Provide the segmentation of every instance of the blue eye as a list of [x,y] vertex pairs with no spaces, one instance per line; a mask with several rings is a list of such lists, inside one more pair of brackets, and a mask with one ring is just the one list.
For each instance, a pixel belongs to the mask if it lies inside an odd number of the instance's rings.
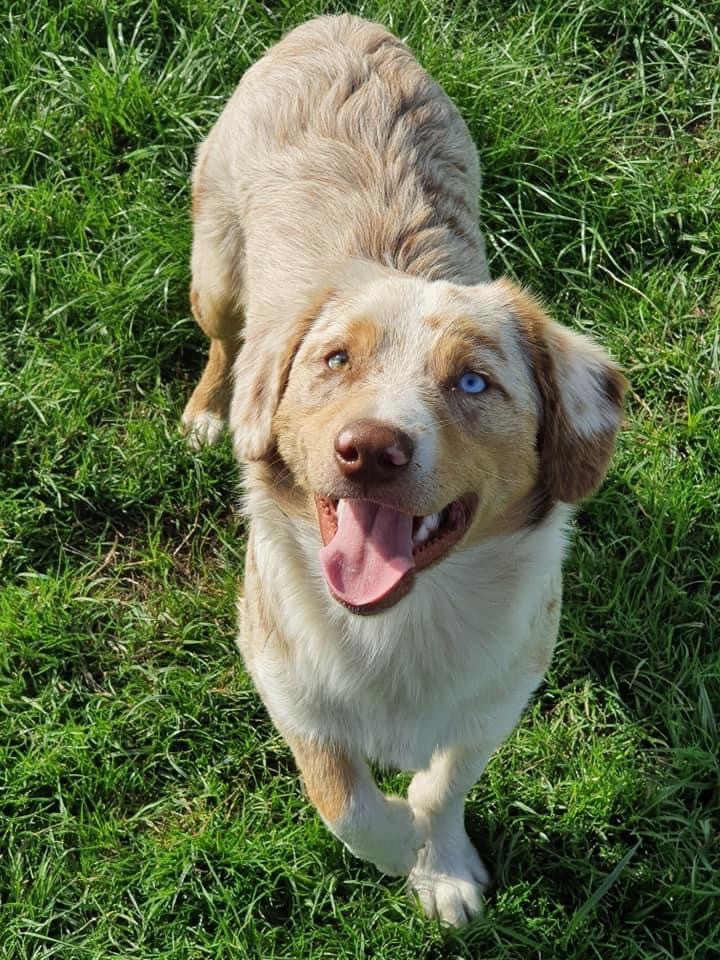
[[485,379],[478,373],[471,371],[467,371],[457,380],[457,387],[463,392],[471,394],[479,394],[486,390],[488,385]]

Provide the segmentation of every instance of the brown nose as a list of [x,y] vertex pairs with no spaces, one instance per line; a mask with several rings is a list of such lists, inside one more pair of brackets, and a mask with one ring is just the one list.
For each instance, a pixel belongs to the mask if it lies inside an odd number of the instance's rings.
[[371,419],[365,419],[349,424],[335,437],[335,459],[340,469],[345,476],[353,480],[366,482],[389,481],[401,474],[407,467],[413,454],[414,446],[412,439],[404,432]]

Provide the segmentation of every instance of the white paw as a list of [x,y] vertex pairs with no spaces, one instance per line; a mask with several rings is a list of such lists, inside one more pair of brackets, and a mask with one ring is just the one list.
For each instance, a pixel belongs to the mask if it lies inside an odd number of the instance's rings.
[[482,910],[482,894],[489,881],[488,873],[474,847],[463,829],[461,834],[452,837],[438,836],[431,838],[419,854],[416,863],[409,876],[408,888],[416,894],[427,917],[458,927],[463,925]]
[[428,836],[428,820],[422,812],[415,813],[407,802],[399,797],[389,796],[384,798],[381,816],[363,825],[357,824],[352,828],[345,827],[341,835],[345,844],[353,854],[372,863],[384,874],[391,876],[407,876],[417,861],[419,853]]
[[209,446],[217,442],[222,434],[225,425],[223,420],[206,411],[201,411],[191,416],[183,415],[182,421],[187,443],[190,448],[196,452],[205,446]]

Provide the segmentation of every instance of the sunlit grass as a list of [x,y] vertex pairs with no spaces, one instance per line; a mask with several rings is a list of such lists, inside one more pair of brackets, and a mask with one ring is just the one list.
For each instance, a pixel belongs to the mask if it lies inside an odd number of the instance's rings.
[[719,760],[720,649],[717,642],[719,533],[720,149],[718,74],[720,5],[618,0],[524,3],[391,0],[351,8],[388,24],[406,40],[460,106],[480,150],[484,174],[483,219],[494,273],[508,272],[542,296],[555,317],[602,340],[627,370],[633,388],[618,454],[605,487],[578,515],[578,538],[568,562],[562,638],[549,678],[520,727],[470,796],[467,822],[495,877],[485,917],[457,935],[424,922],[397,882],[350,858],[325,830],[301,794],[293,765],[245,676],[233,646],[235,589],[243,567],[243,526],[237,515],[238,477],[227,442],[195,458],[181,443],[176,425],[206,348],[188,313],[188,181],[194,150],[245,68],[285,30],[321,9],[308,3],[31,1],[5,4],[0,46],[0,872],[0,957],[21,960],[296,958],[707,958],[720,951]]

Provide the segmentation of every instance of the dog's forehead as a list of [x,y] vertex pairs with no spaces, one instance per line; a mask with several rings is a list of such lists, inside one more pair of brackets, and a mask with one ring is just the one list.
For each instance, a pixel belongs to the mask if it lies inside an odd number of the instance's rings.
[[423,324],[448,337],[458,337],[468,340],[475,338],[479,345],[495,343],[499,346],[513,338],[514,326],[508,298],[497,284],[488,283],[471,287],[462,287],[454,284],[436,283],[428,286],[425,305],[421,315]]
[[317,331],[318,336],[332,336],[347,340],[346,347],[358,340],[365,347],[401,354],[407,365],[415,359],[419,362],[442,341],[449,345],[493,349],[501,355],[515,344],[513,325],[509,321],[507,299],[495,285],[489,284],[471,288],[462,288],[446,282],[420,282],[411,277],[389,282],[372,284],[347,299],[341,299],[332,303]]

